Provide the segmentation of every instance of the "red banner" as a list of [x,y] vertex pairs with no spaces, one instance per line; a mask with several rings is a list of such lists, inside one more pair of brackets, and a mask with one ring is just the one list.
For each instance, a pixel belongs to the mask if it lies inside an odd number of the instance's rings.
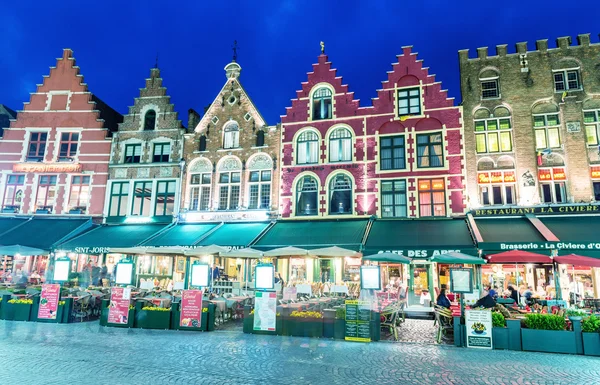
[[113,287],[111,290],[111,297],[110,301],[108,319],[108,323],[119,324],[128,324],[128,319],[130,300],[130,295],[131,289],[126,289],[118,287]]
[[40,297],[40,302],[38,312],[38,319],[57,319],[57,312],[60,294],[60,284],[42,284],[42,289]]
[[201,326],[202,306],[202,290],[183,290],[182,292],[180,312],[180,327],[192,327],[197,328]]

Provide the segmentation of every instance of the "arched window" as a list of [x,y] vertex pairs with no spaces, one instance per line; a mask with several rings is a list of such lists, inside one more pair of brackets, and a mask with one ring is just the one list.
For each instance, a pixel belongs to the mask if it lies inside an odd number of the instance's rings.
[[239,147],[239,127],[237,123],[231,122],[225,127],[224,131],[223,148],[226,149],[236,148]]
[[213,167],[209,160],[205,159],[199,159],[192,164],[188,171],[190,175],[189,192],[190,199],[189,208],[190,211],[206,211],[210,209],[211,191]]
[[476,152],[480,154],[506,152],[513,152],[512,133],[512,125],[510,113],[505,107],[497,107],[492,116],[487,109],[481,109],[476,111],[474,120],[476,143]]
[[312,106],[312,115],[313,120],[317,120],[328,119],[332,118],[332,93],[327,87],[323,87],[316,90],[313,95]]
[[296,216],[300,216],[317,215],[318,199],[318,185],[316,179],[310,176],[304,176],[298,183],[296,189],[297,197]]
[[343,174],[338,174],[330,181],[330,197],[329,214],[352,214],[352,186],[351,179],[347,176]]
[[303,132],[298,136],[297,143],[297,164],[311,164],[318,163],[318,159],[319,139],[317,135],[314,131],[307,130]]
[[352,136],[349,130],[345,128],[338,128],[331,133],[329,143],[329,162],[344,162],[352,160],[352,154],[351,150],[352,146]]
[[144,120],[144,130],[153,130],[155,129],[156,119],[156,113],[154,110],[150,110],[146,112]]
[[199,140],[199,151],[204,152],[202,151],[206,151],[207,142],[206,140],[206,136],[204,135],[202,135]]
[[257,133],[256,140],[256,146],[259,147],[265,146],[264,145],[264,132],[263,130],[259,130]]

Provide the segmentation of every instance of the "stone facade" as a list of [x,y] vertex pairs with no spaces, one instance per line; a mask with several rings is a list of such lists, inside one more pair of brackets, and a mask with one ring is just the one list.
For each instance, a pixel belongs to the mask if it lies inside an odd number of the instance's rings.
[[280,144],[280,132],[277,126],[268,126],[239,81],[241,66],[234,61],[225,67],[227,81],[201,119],[190,109],[189,123],[190,133],[186,134],[184,153],[186,164],[186,171],[183,204],[186,215],[181,219],[193,221],[261,220],[276,217],[278,207],[279,175],[278,159]]
[[2,200],[2,213],[13,215],[17,213],[23,214],[88,215],[100,217],[103,211],[104,199],[108,176],[108,166],[111,142],[110,135],[122,120],[122,116],[99,99],[88,90],[70,49],[65,49],[62,56],[37,88],[31,95],[30,101],[25,103],[23,109],[4,131],[3,137],[0,141],[0,196]]
[[282,168],[281,213],[285,218],[366,217],[373,215],[383,217],[421,217],[463,215],[465,206],[463,196],[464,174],[461,110],[434,79],[409,46],[404,48],[371,105],[362,108],[354,95],[342,81],[324,53],[319,56],[297,96],[282,118]]
[[110,178],[104,214],[107,222],[171,222],[178,213],[181,193],[181,161],[183,157],[183,141],[185,130],[175,111],[165,88],[158,68],[152,68],[144,87],[124,118],[113,138],[110,165]]
[[497,45],[495,56],[488,56],[488,47],[477,48],[477,58],[469,58],[468,50],[459,51],[459,55],[464,114],[466,163],[468,180],[468,208],[475,208],[487,205],[531,205],[543,203],[576,203],[600,200],[600,160],[599,155],[600,115],[600,44],[590,44],[589,33],[577,36],[577,44],[573,45],[570,37],[557,38],[555,48],[549,48],[547,40],[538,40],[534,51],[527,51],[527,42],[516,43],[516,53],[508,53],[507,45]]

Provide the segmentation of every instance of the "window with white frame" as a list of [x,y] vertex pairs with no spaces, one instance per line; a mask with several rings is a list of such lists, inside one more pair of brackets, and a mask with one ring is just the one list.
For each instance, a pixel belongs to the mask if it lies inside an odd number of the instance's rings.
[[127,215],[127,211],[129,202],[129,182],[112,182],[111,187],[109,206],[109,210],[108,217],[122,217]]
[[317,135],[314,131],[308,130],[304,130],[298,137],[296,145],[297,149],[297,164],[314,164],[318,163],[319,147],[319,139]]
[[133,197],[133,202],[132,206],[131,215],[136,216],[143,216],[147,217],[151,215],[152,206],[151,204],[153,188],[153,181],[143,181],[141,182],[135,182],[134,186]]
[[296,186],[296,201],[297,203],[295,213],[296,216],[304,216],[317,215],[318,211],[318,184],[316,179],[311,176],[305,176],[300,180],[299,180]]
[[7,182],[5,187],[2,211],[11,212],[18,212],[19,208],[20,208],[23,201],[25,175],[13,175],[7,175]]
[[240,171],[235,171],[233,172],[221,172],[219,175],[219,201],[218,210],[236,210],[239,208],[240,192]]
[[341,174],[336,174],[330,182],[330,196],[329,213],[330,215],[337,214],[352,214],[353,209],[352,200],[352,181],[347,175]]
[[31,161],[43,162],[44,160],[46,145],[48,134],[45,132],[31,132],[30,136],[29,141],[26,160]]
[[329,162],[346,162],[352,160],[352,136],[349,130],[345,128],[336,128],[331,134],[329,140]]
[[398,96],[398,116],[411,115],[421,115],[421,105],[420,88],[416,88],[404,89],[398,91],[397,98]]
[[553,168],[540,168],[538,171],[538,177],[541,189],[541,199],[542,203],[567,203],[566,186],[566,175],[564,167],[555,167]]
[[156,194],[155,207],[154,215],[159,216],[165,216],[172,215],[174,211],[176,185],[176,181],[172,180],[170,181],[158,181],[156,189],[157,190]]
[[315,120],[332,119],[332,93],[330,89],[326,87],[321,87],[314,92],[312,99],[312,112],[313,114],[312,119]]
[[226,149],[239,148],[239,128],[238,124],[234,122],[231,122],[226,125],[224,129],[223,144],[223,148]]
[[561,147],[561,142],[559,133],[560,125],[559,115],[556,112],[551,114],[544,114],[534,115],[534,126],[536,142],[536,149],[559,148]]
[[82,210],[84,213],[90,201],[90,176],[73,176],[71,181],[71,185],[69,199],[69,210]]
[[164,163],[169,162],[170,155],[171,149],[170,143],[154,143],[153,148],[153,162],[156,163]]
[[189,211],[208,211],[210,208],[210,198],[212,177],[212,173],[200,173],[191,175],[190,184],[191,184],[190,195],[190,202]]
[[600,145],[600,110],[595,110],[593,111],[584,111],[584,121],[586,133],[587,145]]
[[504,118],[493,118],[489,119],[475,120],[476,152],[481,154],[482,153],[512,152],[512,126],[510,118],[502,117]]
[[498,78],[488,78],[484,79],[480,79],[482,95],[482,99],[488,99],[499,98],[500,96]]
[[380,166],[381,170],[397,170],[406,168],[405,157],[405,140],[404,135],[400,135],[396,136],[392,136],[380,137]]
[[383,218],[400,217],[407,217],[407,194],[406,181],[404,180],[381,181],[381,214]]
[[60,135],[59,154],[58,161],[73,161],[77,154],[79,139],[79,133],[75,132],[62,132]]
[[512,205],[516,203],[515,189],[516,187],[515,171],[494,171],[492,172],[478,172],[478,184],[481,204],[485,206],[494,205]]
[[577,90],[581,89],[580,74],[579,69],[574,69],[570,70],[553,71],[555,90],[557,92],[572,90]]
[[36,201],[36,210],[46,210],[49,212],[51,212],[56,199],[57,185],[57,175],[43,175],[39,177],[39,182],[37,190]]
[[421,134],[417,135],[417,166],[421,168],[440,167],[444,166],[443,147],[442,133]]
[[272,174],[271,170],[249,171],[249,209],[269,209],[271,202],[271,186]]
[[422,179],[418,181],[419,199],[419,212],[421,217],[446,216],[445,184],[444,179]]

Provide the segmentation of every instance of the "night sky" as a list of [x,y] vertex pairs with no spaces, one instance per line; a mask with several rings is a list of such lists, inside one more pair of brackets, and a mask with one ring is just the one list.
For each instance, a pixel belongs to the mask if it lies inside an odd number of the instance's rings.
[[456,101],[460,102],[457,50],[469,48],[471,57],[476,56],[476,47],[488,46],[492,55],[497,44],[508,44],[511,53],[516,42],[528,41],[530,50],[535,48],[535,39],[549,39],[549,47],[555,47],[555,37],[571,35],[575,44],[578,33],[591,33],[592,43],[597,43],[600,30],[600,0],[562,1],[471,1],[457,6],[454,1],[324,1],[290,1],[286,0],[244,1],[191,1],[182,6],[179,1],[37,1],[5,1],[0,10],[0,103],[19,111],[61,53],[63,48],[72,48],[77,63],[91,91],[121,113],[125,113],[143,86],[158,53],[162,78],[183,123],[187,126],[187,109],[193,108],[200,112],[212,102],[225,81],[224,66],[231,61],[233,40],[239,42],[238,61],[243,68],[241,82],[269,124],[276,124],[316,61],[320,51],[319,42],[323,39],[330,60],[363,106],[370,104],[402,46],[412,45],[430,71]]

